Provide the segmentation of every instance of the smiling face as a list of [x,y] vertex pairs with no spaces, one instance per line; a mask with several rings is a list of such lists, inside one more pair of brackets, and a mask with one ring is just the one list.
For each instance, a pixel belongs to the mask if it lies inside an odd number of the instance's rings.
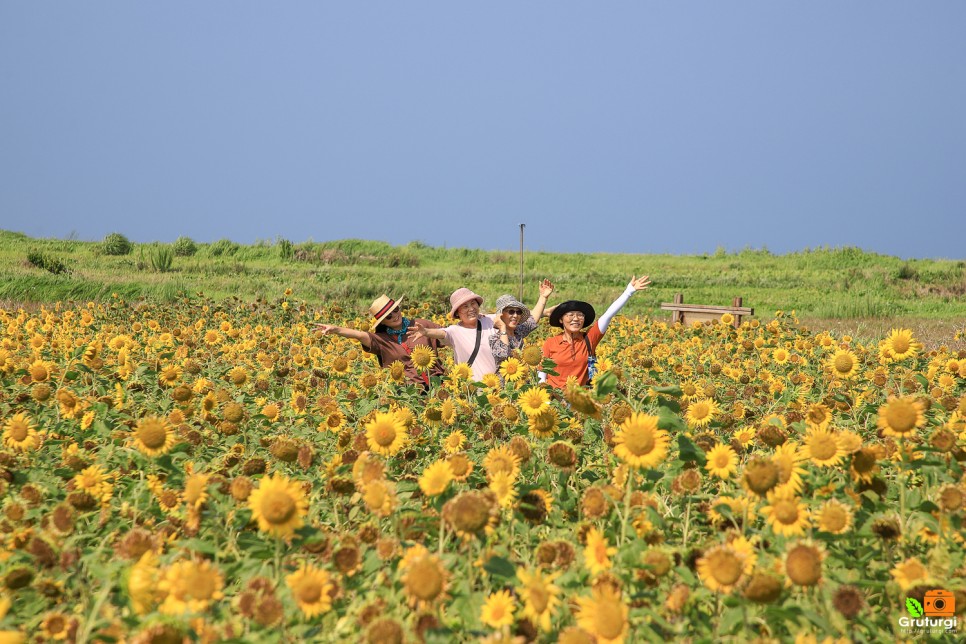
[[505,307],[501,314],[501,319],[508,328],[514,328],[519,325],[523,318],[524,313],[522,309],[514,307]]
[[563,329],[571,333],[579,332],[584,327],[585,314],[579,311],[570,311],[561,316],[561,323]]
[[457,316],[459,319],[461,325],[469,327],[475,327],[479,317],[480,307],[479,303],[474,299],[471,300],[460,305],[457,310]]
[[402,325],[402,315],[399,306],[397,306],[383,319],[382,324],[391,329],[399,329]]

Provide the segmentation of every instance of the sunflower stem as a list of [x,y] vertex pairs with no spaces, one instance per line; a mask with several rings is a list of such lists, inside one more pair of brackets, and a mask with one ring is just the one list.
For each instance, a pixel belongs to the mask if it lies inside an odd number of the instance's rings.
[[439,535],[438,552],[438,556],[442,557],[443,553],[445,536],[445,525],[442,513],[440,513]]
[[683,536],[682,541],[683,545],[688,544],[690,514],[691,503],[690,502],[690,495],[688,495],[686,505],[684,519]]
[[622,547],[626,540],[626,530],[630,512],[631,497],[633,485],[633,481],[635,473],[635,469],[629,469],[626,486],[624,502],[620,540],[620,544]]

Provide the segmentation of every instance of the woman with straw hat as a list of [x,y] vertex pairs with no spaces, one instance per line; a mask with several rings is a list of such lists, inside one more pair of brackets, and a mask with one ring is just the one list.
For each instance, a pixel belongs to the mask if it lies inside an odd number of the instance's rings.
[[[374,354],[382,367],[388,367],[398,360],[403,365],[406,378],[410,382],[428,386],[430,376],[444,374],[438,354],[438,345],[436,341],[416,333],[415,328],[439,329],[438,325],[430,321],[418,318],[414,319],[407,318],[402,315],[400,306],[403,299],[395,300],[383,294],[373,302],[369,309],[373,322],[369,332],[326,324],[315,325],[324,335],[333,334],[357,340],[366,352]],[[418,345],[428,345],[437,355],[433,366],[427,371],[418,371],[409,359],[413,348]]]
[[649,276],[633,277],[621,295],[616,299],[602,316],[594,323],[596,315],[593,306],[586,302],[573,300],[566,301],[556,306],[550,316],[550,325],[562,329],[562,333],[547,339],[543,345],[543,355],[555,363],[554,369],[557,375],[551,376],[541,373],[540,378],[552,386],[558,388],[565,388],[568,377],[575,377],[580,385],[588,385],[593,377],[593,368],[596,361],[596,347],[605,333],[612,317],[621,310],[633,294],[650,286]]

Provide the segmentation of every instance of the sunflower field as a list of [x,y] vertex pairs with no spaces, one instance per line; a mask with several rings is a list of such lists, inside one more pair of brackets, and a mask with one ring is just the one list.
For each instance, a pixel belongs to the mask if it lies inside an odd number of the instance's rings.
[[[36,309],[1,309],[0,376],[0,642],[422,642],[873,641],[912,638],[898,626],[908,602],[938,588],[952,593],[960,616],[966,605],[963,517],[966,500],[966,352],[923,347],[908,329],[868,344],[803,328],[792,315],[681,326],[646,318],[616,318],[601,346],[594,388],[547,389],[537,381],[544,324],[497,375],[473,384],[467,365],[454,365],[425,392],[404,382],[401,364],[384,370],[353,341],[314,331],[318,320],[366,329],[369,321],[334,306],[311,308],[288,293],[273,302],[210,301],[200,294],[160,308],[141,302],[59,303]],[[428,369],[436,356],[416,353],[413,361]],[[425,304],[404,312],[429,317]]]

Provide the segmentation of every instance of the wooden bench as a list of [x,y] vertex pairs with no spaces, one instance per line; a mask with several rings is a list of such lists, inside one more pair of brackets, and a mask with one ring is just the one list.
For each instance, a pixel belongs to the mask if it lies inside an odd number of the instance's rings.
[[700,305],[684,304],[682,294],[676,292],[673,303],[661,303],[661,309],[671,311],[671,323],[679,322],[683,324],[720,319],[723,314],[729,313],[734,317],[733,324],[735,328],[739,327],[742,317],[754,315],[754,308],[742,307],[742,297],[735,297],[731,306]]

